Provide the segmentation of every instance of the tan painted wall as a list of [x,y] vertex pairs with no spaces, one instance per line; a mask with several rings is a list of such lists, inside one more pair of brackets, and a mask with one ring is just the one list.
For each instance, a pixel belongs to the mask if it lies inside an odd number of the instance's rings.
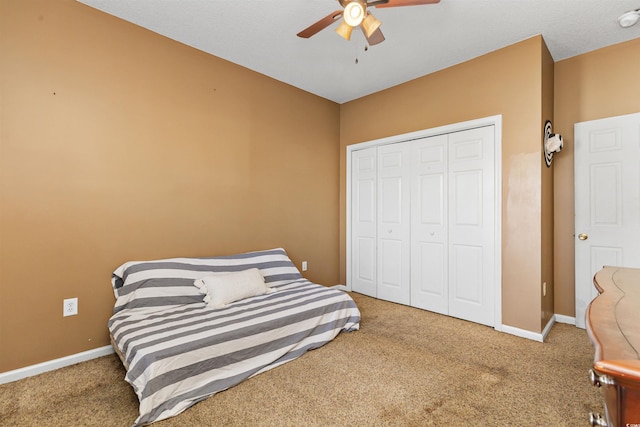
[[[172,41],[71,0],[0,0],[0,323],[0,373],[109,344],[106,323],[115,301],[110,287],[111,272],[126,260],[181,256],[205,256],[285,246],[294,261],[309,260],[308,278],[330,286],[339,280],[338,229],[339,105]],[[79,296],[79,316],[62,318],[62,300]]]
[[[541,282],[546,282],[546,296],[542,286],[540,287],[541,309],[541,330],[545,327],[554,315],[553,271],[554,267],[553,236],[554,225],[553,220],[554,205],[553,201],[553,185],[555,165],[547,168],[543,154],[541,158],[542,180],[542,202],[541,207],[542,211],[541,234],[542,238],[541,257]],[[540,125],[540,138],[541,144],[544,137],[544,123],[548,120],[554,121],[554,62],[548,49],[543,42],[542,47],[542,121]]]
[[640,37],[628,42],[597,50],[583,55],[557,62],[555,66],[555,117],[554,128],[562,134],[565,142],[563,150],[554,161],[555,177],[555,212],[554,216],[555,228],[554,242],[555,264],[554,280],[555,284],[555,313],[575,317],[574,230],[574,178],[573,147],[574,123],[633,113],[640,112]]
[[541,332],[541,214],[542,126],[542,56],[544,41],[538,36],[506,48],[372,95],[341,105],[340,116],[340,244],[341,252],[340,278],[346,280],[346,161],[346,147],[351,144],[499,114],[503,115],[503,210],[502,214],[503,224],[503,324],[535,332]]
[[[546,322],[550,303],[558,314],[573,315],[573,123],[640,111],[640,87],[632,84],[640,73],[640,39],[555,63],[554,129],[565,137],[565,149],[555,160],[551,172],[541,165],[541,125],[549,113],[549,58],[540,36],[339,107],[335,104],[172,41],[69,0],[0,1],[0,372],[107,345],[106,321],[114,304],[108,276],[120,263],[130,259],[221,254],[284,245],[296,263],[309,260],[308,278],[326,284],[345,281],[345,152],[349,144],[502,113],[503,117],[503,323],[537,332]],[[554,267],[550,267],[548,227],[549,221],[549,174],[554,175]],[[62,298],[80,297],[80,316],[61,318]],[[553,292],[542,298],[540,284],[547,276],[555,267]]]

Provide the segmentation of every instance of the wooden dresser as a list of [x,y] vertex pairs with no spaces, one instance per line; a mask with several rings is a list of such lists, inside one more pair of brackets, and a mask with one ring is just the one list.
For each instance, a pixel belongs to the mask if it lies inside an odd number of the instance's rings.
[[586,315],[586,327],[588,335],[595,349],[594,365],[590,373],[591,383],[595,386],[602,387],[605,406],[605,415],[591,413],[590,418],[591,425],[615,427],[640,427],[640,269],[613,267],[606,266],[594,276],[594,284],[600,294],[589,305]]

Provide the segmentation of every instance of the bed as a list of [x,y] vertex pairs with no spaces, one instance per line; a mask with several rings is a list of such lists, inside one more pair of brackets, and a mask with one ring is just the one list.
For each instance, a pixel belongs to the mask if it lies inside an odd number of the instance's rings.
[[[130,383],[139,399],[139,415],[133,426],[145,425],[177,415],[196,403],[258,374],[298,358],[308,351],[326,344],[343,331],[359,330],[360,313],[353,299],[345,292],[312,283],[303,277],[282,248],[229,256],[205,258],[178,258],[150,261],[134,261],[125,263],[115,270],[112,277],[112,284],[116,300],[113,314],[108,324],[112,342],[126,369],[126,381]],[[262,293],[213,306],[206,291],[207,280],[221,281],[257,269],[267,290]]]

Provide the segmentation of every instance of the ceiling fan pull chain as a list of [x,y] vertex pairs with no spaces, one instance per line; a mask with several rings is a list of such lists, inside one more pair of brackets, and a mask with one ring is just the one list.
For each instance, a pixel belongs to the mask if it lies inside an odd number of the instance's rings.
[[[364,48],[363,50],[365,53],[368,52],[369,47],[368,43],[366,43],[364,44]],[[359,61],[358,58],[358,53],[356,53],[355,65],[356,63],[357,65]],[[360,50],[359,45],[356,49],[356,52],[360,52]]]

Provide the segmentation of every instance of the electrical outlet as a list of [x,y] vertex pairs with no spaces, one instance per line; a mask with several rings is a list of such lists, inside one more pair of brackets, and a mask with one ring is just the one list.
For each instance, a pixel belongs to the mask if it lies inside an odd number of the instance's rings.
[[302,261],[302,271],[307,271],[308,266],[307,261]]
[[63,302],[63,317],[75,315],[79,314],[78,313],[78,298],[72,298],[68,299],[64,299]]

